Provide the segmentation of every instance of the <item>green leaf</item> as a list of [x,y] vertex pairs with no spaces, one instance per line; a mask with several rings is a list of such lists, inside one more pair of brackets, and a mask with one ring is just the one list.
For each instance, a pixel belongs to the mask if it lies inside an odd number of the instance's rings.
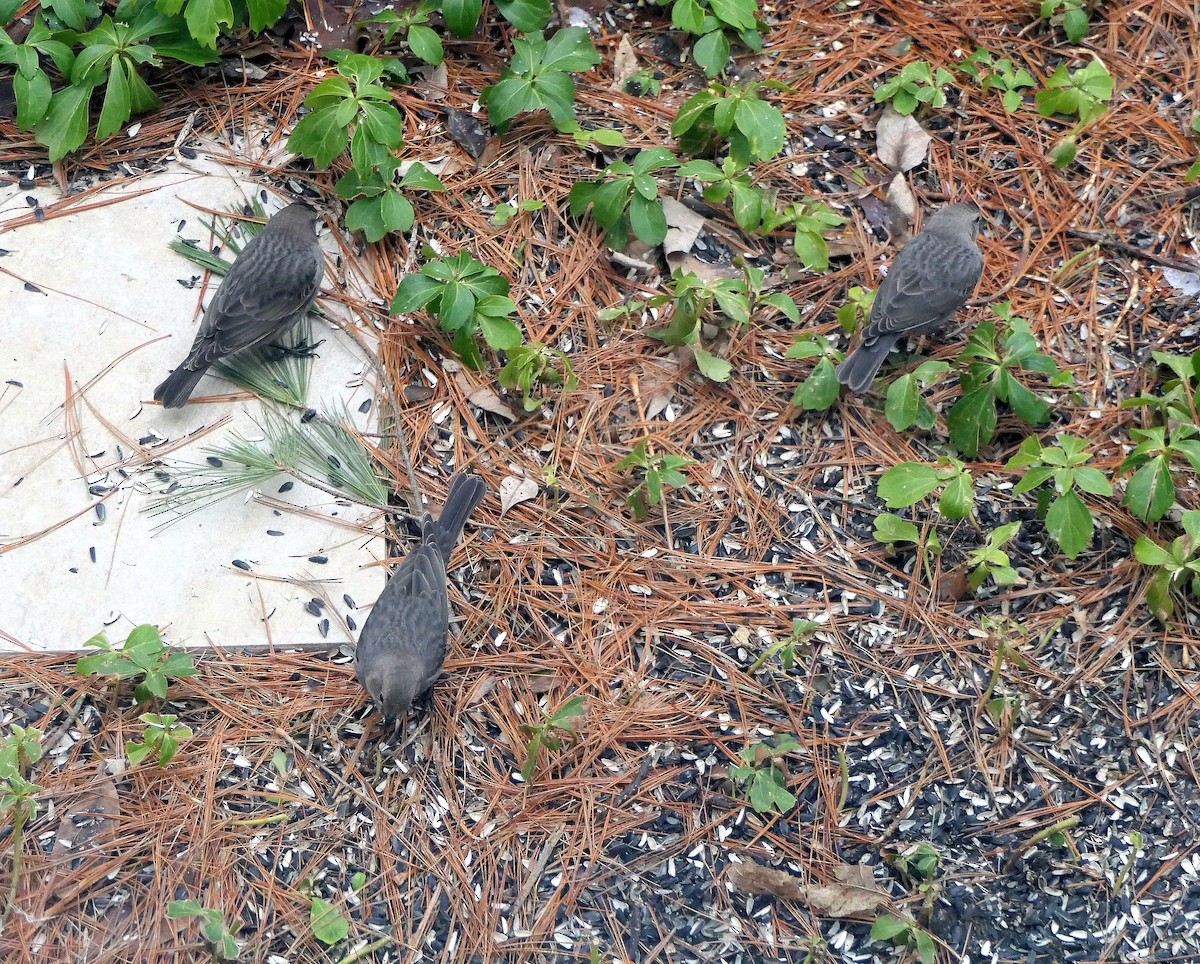
[[904,431],[916,423],[921,399],[920,386],[912,374],[905,374],[893,381],[888,389],[885,404],[885,414],[895,431]]
[[819,233],[802,230],[798,228],[794,240],[794,249],[803,264],[810,270],[820,272],[828,270],[829,266],[829,255],[827,243]]
[[893,544],[899,542],[919,543],[920,537],[919,531],[916,525],[895,515],[885,513],[876,517],[874,528],[874,534],[877,541],[886,544]]
[[185,13],[185,19],[191,36],[204,47],[215,48],[220,26],[232,27],[234,20],[234,12],[230,0],[188,0]]
[[496,4],[505,20],[524,33],[531,33],[543,30],[549,22],[552,12],[552,8],[549,0],[496,0]]
[[1035,466],[1028,469],[1022,478],[1013,489],[1012,494],[1018,496],[1037,488],[1049,480],[1055,474],[1055,468],[1047,466]]
[[738,30],[750,30],[755,28],[757,9],[753,0],[708,0],[709,6],[715,16],[725,24]]
[[48,75],[39,69],[27,77],[19,72],[13,78],[13,88],[18,107],[17,124],[21,130],[30,130],[43,119],[52,99],[52,88]]
[[544,70],[569,72],[573,73],[584,72],[599,64],[601,59],[594,46],[587,30],[582,27],[567,27],[556,32],[546,44],[542,65]]
[[817,364],[808,379],[794,391],[792,403],[807,411],[819,411],[829,409],[838,398],[840,386],[836,379],[835,368],[829,358],[822,358]]
[[718,30],[705,34],[694,44],[692,54],[694,60],[704,71],[707,77],[715,77],[723,70],[730,60],[731,52],[730,41],[723,31]]
[[1030,425],[1039,425],[1048,421],[1052,413],[1051,407],[1039,398],[1021,383],[1005,369],[1005,389],[1004,396],[1016,415]]
[[1151,581],[1147,589],[1146,597],[1148,606],[1153,614],[1160,622],[1165,624],[1173,614],[1174,604],[1171,593],[1172,584],[1170,572],[1162,569]]
[[727,382],[731,375],[732,367],[729,361],[710,352],[701,346],[697,341],[690,345],[697,362],[697,366],[706,377],[717,382]]
[[36,140],[48,148],[49,161],[56,161],[78,148],[86,138],[88,129],[88,110],[93,87],[70,86],[53,95],[49,108],[36,130]]
[[1167,460],[1161,456],[1149,461],[1135,472],[1127,486],[1125,504],[1143,521],[1156,521],[1162,518],[1173,503],[1175,498],[1174,485]]
[[522,342],[521,331],[514,321],[506,317],[483,315],[478,315],[480,329],[487,344],[494,349],[508,351],[519,347]]
[[[46,0],[44,5],[48,8],[53,10],[54,14],[69,27],[77,31],[84,31],[86,27],[87,12],[85,0]],[[8,23],[9,17],[0,18],[0,28]]]
[[260,33],[266,28],[274,25],[285,12],[287,5],[287,0],[246,0],[249,25],[251,30],[255,33]]
[[327,901],[318,897],[313,897],[310,915],[310,925],[314,936],[324,944],[331,946],[345,939],[349,932],[349,924],[339,911]]
[[994,391],[989,384],[967,393],[953,406],[947,416],[947,423],[951,439],[960,453],[970,459],[977,458],[980,448],[989,443],[995,435],[997,420]]
[[402,280],[389,309],[392,314],[417,312],[442,296],[443,284],[421,274],[409,274]]
[[679,29],[691,34],[699,36],[703,32],[704,16],[704,10],[696,0],[675,0],[671,10],[672,23]]
[[629,213],[631,227],[635,235],[646,244],[656,246],[662,243],[666,236],[668,226],[661,202],[656,199],[650,200],[639,194],[631,199]]
[[1075,483],[1078,488],[1090,494],[1107,497],[1112,495],[1112,486],[1107,477],[1098,469],[1085,466],[1075,469]]
[[[679,110],[671,128],[671,136],[678,138],[700,122],[702,118],[711,113],[713,109],[720,99],[710,91],[705,90],[693,95]],[[674,10],[678,10],[680,0],[677,0]]]
[[937,467],[923,463],[905,462],[897,465],[884,472],[878,484],[878,494],[889,508],[903,508],[914,504],[932,493],[943,482],[943,474]]
[[474,31],[479,20],[482,9],[482,0],[443,0],[441,7],[443,15],[447,25],[453,33],[460,37],[469,37]]
[[774,106],[756,98],[745,99],[738,107],[735,116],[736,125],[746,138],[755,157],[759,160],[768,160],[774,157],[782,150],[787,134],[786,125],[783,115]]
[[911,924],[887,914],[882,914],[875,920],[870,932],[870,937],[874,940],[890,940],[909,931]]
[[497,84],[485,88],[480,97],[487,108],[490,123],[499,130],[503,131],[511,120],[522,112],[536,110],[541,106],[541,100],[535,95],[531,82],[524,77],[509,77],[501,79]]
[[434,66],[440,65],[444,58],[444,50],[438,34],[431,28],[421,25],[414,25],[409,28],[406,39],[413,54],[424,62]]
[[1047,513],[1045,522],[1047,529],[1068,557],[1074,559],[1090,545],[1094,529],[1092,517],[1087,507],[1079,496],[1072,490],[1054,500]]
[[1144,565],[1155,566],[1164,566],[1171,562],[1171,556],[1165,549],[1144,535],[1140,535],[1135,544],[1134,550],[1135,558]]
[[304,157],[310,158],[321,168],[329,167],[335,158],[346,150],[350,136],[348,126],[339,122],[338,117],[340,104],[318,108],[303,117],[294,127],[288,139],[288,149]]
[[391,104],[384,104],[372,102],[364,102],[361,106],[363,114],[363,122],[375,141],[394,149],[403,143],[403,121],[397,109]]
[[967,518],[972,515],[974,508],[974,483],[969,473],[963,472],[957,476],[945,487],[939,502],[939,510],[944,517],[954,519]]
[[115,134],[122,124],[129,119],[131,111],[125,65],[120,58],[113,58],[110,64],[110,70],[103,104],[96,132],[97,139],[103,140]]

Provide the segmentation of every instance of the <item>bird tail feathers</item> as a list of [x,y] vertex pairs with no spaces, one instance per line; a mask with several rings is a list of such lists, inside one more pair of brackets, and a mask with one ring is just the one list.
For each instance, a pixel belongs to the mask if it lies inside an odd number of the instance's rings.
[[852,393],[861,393],[871,385],[881,365],[894,346],[895,339],[880,338],[870,343],[862,343],[836,368],[837,381],[848,388]]
[[194,370],[182,365],[176,369],[155,389],[153,397],[157,401],[161,401],[165,409],[180,408],[187,402],[201,379],[207,371],[207,367],[202,367]]
[[454,547],[465,524],[485,493],[485,485],[480,477],[460,473],[452,477],[444,506],[437,522],[438,532],[438,546],[447,566]]

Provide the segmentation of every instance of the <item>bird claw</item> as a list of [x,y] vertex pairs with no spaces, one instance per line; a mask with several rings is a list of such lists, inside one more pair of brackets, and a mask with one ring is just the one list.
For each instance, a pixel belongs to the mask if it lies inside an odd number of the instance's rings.
[[324,343],[325,339],[322,339],[314,344],[310,345],[305,341],[302,341],[296,345],[292,346],[288,346],[276,343],[271,343],[269,347],[276,349],[284,356],[299,357],[320,357],[316,352],[317,348]]

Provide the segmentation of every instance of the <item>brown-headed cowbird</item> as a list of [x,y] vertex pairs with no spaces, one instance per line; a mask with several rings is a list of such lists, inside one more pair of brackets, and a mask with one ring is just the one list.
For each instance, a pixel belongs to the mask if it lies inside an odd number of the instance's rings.
[[441,670],[448,644],[449,624],[449,601],[446,572],[452,552],[464,524],[486,492],[481,478],[459,473],[452,478],[443,511],[437,521],[427,512],[420,517],[421,541],[394,571],[362,628],[355,653],[356,676],[385,718],[392,719],[407,712],[417,698],[432,688]]
[[900,252],[877,292],[868,323],[858,346],[837,368],[836,379],[852,392],[861,392],[870,386],[882,362],[902,337],[927,333],[941,327],[968,299],[981,277],[984,263],[982,254],[975,241],[982,215],[973,204],[958,203],[943,207],[932,215],[922,230]]
[[324,275],[324,259],[316,234],[318,214],[311,206],[300,200],[280,210],[244,248],[231,267],[209,305],[187,358],[156,388],[153,397],[167,408],[183,407],[210,366],[223,357],[282,336],[301,320],[313,303]]

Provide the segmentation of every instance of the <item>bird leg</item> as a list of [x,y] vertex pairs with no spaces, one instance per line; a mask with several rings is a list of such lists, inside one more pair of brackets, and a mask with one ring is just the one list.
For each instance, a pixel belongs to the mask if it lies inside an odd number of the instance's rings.
[[273,342],[268,344],[268,347],[274,348],[280,352],[282,356],[301,357],[320,357],[315,351],[326,340],[322,339],[314,344],[310,345],[305,340],[293,346],[288,346]]

